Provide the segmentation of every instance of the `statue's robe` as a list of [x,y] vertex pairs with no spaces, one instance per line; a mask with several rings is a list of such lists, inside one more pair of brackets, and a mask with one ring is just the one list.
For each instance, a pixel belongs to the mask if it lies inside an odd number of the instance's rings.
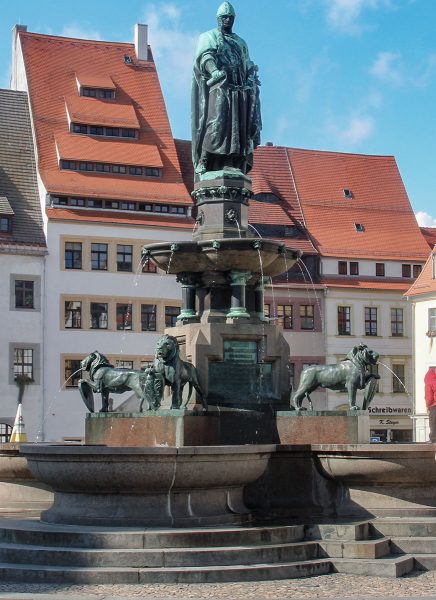
[[[248,173],[253,163],[253,151],[259,145],[261,125],[259,90],[246,42],[236,34],[224,34],[217,28],[200,35],[196,51],[193,72],[192,103],[192,148],[194,168],[196,168],[201,158],[207,154],[208,158],[207,170],[217,170],[227,166],[236,167]],[[226,77],[209,87],[207,83],[211,76],[204,66],[212,58],[219,70],[225,71]]]

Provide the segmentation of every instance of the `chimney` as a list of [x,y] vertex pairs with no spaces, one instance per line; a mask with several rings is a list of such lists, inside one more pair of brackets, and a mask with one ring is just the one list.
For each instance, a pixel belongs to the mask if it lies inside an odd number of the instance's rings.
[[134,39],[135,49],[137,60],[148,61],[148,25],[144,24],[135,24],[134,31]]

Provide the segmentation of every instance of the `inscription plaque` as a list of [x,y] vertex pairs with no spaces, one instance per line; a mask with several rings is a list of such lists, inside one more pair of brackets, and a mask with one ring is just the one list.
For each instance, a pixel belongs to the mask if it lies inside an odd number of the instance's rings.
[[259,362],[258,342],[243,340],[224,340],[224,362],[209,362],[208,402],[216,404],[241,407],[257,404],[268,403],[277,399],[273,392],[272,363]]

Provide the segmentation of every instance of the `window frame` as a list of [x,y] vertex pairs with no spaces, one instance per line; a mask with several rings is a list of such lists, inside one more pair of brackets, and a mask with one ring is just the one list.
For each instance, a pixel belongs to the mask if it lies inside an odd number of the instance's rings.
[[[89,315],[90,319],[89,324],[89,330],[108,330],[109,320],[109,302],[99,302],[90,300],[89,305]],[[101,311],[98,315],[95,309],[93,311],[93,305],[104,306],[106,307],[105,312]],[[100,322],[102,315],[106,315],[105,326],[100,326]],[[94,322],[99,322],[98,326],[93,325]],[[94,317],[98,319],[98,321],[93,321]]]
[[[338,335],[351,336],[351,306],[341,306],[336,307],[338,308],[337,315],[337,319]],[[343,330],[341,330],[341,325],[343,326]],[[341,320],[341,312],[343,317]]]
[[[66,240],[64,243],[64,268],[67,270],[83,270],[83,246],[82,242],[78,242],[76,241],[72,242]],[[67,253],[71,253],[71,266],[68,266]],[[68,245],[75,246],[79,246],[76,248],[67,248]],[[76,266],[76,258],[78,265],[80,262],[80,266]]]
[[[378,308],[369,306],[370,307],[364,306],[364,318],[365,332],[365,336],[370,337],[378,337]],[[375,310],[375,320],[373,317],[373,313]]]
[[[141,303],[141,332],[157,332],[157,304],[149,304]],[[145,310],[145,307],[151,307],[153,310]]]
[[[16,278],[14,282],[15,284],[14,288],[15,302],[15,308],[18,310],[34,310],[35,306],[35,281],[32,279],[20,279]],[[31,298],[31,302],[27,303],[25,299],[27,293],[30,293]],[[31,285],[31,292],[26,292],[26,284]],[[19,292],[22,296],[22,303],[17,302]],[[23,284],[23,290],[17,290],[17,284]]]
[[[300,304],[299,308],[300,322],[300,329],[306,331],[311,331],[315,330],[315,308],[313,304]],[[302,324],[307,322],[312,322],[312,327],[306,326]]]
[[385,277],[385,263],[377,262],[375,264],[375,275],[378,277]]
[[[406,365],[403,363],[394,363],[390,366],[392,366],[392,394],[402,393],[406,393]],[[401,377],[397,371],[398,368],[402,369],[402,375]],[[397,378],[399,378],[403,385],[401,385]]]
[[[90,250],[91,254],[91,271],[108,271],[109,255],[109,246],[107,243],[97,242],[91,242]],[[104,245],[107,249],[103,250],[99,247],[103,247]],[[98,246],[98,249],[93,249],[94,246]],[[99,266],[93,266],[95,262]],[[105,266],[101,266],[102,261]],[[105,259],[102,259],[102,256],[105,256]]]
[[[116,302],[116,331],[133,331],[133,303],[120,303]],[[118,319],[122,316],[122,322]],[[121,312],[123,306],[123,310],[121,314]]]
[[[116,255],[116,262],[117,272],[124,272],[133,273],[133,245],[129,244],[117,244]],[[130,262],[126,261],[126,257],[130,257]],[[126,265],[126,267],[130,266],[130,268],[121,267],[121,265]],[[130,252],[125,249],[130,248]],[[119,258],[122,257],[122,260]]]
[[[397,307],[390,307],[391,333],[391,337],[404,337],[404,309]],[[398,315],[401,315],[401,318],[398,318]]]
[[177,324],[177,318],[180,314],[180,308],[179,306],[169,305],[165,305],[164,309],[165,327],[167,328],[171,327],[175,327]]
[[[82,300],[64,300],[64,329],[82,329],[83,305]],[[67,305],[77,305],[70,307]]]

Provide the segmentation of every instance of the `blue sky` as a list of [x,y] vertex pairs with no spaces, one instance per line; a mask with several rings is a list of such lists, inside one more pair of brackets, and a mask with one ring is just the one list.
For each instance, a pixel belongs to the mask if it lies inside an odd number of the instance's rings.
[[[248,42],[252,59],[259,65],[262,84],[263,140],[294,147],[373,154],[395,155],[413,207],[422,225],[436,226],[436,0],[275,0],[268,2],[257,0],[234,0],[237,16],[234,30]],[[220,0],[153,1],[130,0],[124,3],[114,0],[61,2],[50,0],[20,0],[2,4],[0,66],[0,87],[9,87],[10,44],[12,27],[16,23],[26,24],[30,31],[60,35],[117,41],[133,41],[133,23],[144,22],[150,25],[150,37],[175,137],[189,138],[190,132],[190,79],[193,49],[199,33],[215,26],[215,14]]]

